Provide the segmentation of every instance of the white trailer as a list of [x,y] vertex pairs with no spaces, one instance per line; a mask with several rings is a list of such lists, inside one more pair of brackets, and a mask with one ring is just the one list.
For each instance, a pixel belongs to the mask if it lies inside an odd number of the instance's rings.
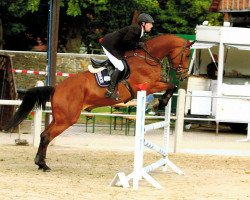
[[[241,123],[243,125],[248,124],[248,131],[249,133],[250,115],[250,28],[229,27],[213,26],[196,26],[196,42],[193,46],[194,52],[190,64],[190,76],[187,85],[187,94],[192,96],[187,98],[185,109],[185,114],[208,116],[214,118],[217,123],[222,122],[228,122],[235,124]],[[213,57],[214,53],[218,55],[218,67],[217,80],[212,80],[207,77],[207,65],[214,59]],[[221,98],[210,98],[213,96],[223,97]],[[193,97],[195,95],[198,97]]]

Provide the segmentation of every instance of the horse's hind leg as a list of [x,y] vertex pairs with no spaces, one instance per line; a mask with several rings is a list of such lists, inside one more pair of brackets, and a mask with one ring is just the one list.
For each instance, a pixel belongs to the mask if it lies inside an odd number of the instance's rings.
[[39,146],[38,151],[35,158],[35,164],[39,166],[39,169],[43,169],[43,171],[49,171],[51,170],[47,165],[45,161],[46,157],[47,148],[49,144],[54,138],[60,134],[70,126],[72,126],[66,123],[64,124],[56,124],[53,119],[53,121],[50,124],[41,134],[40,138],[40,142]]
[[47,148],[50,142],[56,137],[69,127],[76,123],[81,113],[83,106],[84,95],[85,91],[84,90],[85,86],[83,82],[85,80],[80,80],[78,75],[74,77],[76,78],[68,79],[57,85],[51,100],[51,104],[53,119],[49,126],[41,133],[41,140],[39,146],[38,151],[35,158],[35,164],[39,166],[39,169],[43,169],[45,171],[49,171],[50,169],[46,164],[46,156]]

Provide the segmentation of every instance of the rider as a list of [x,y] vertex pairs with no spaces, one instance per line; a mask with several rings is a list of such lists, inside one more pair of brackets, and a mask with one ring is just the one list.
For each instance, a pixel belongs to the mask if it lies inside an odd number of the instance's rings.
[[138,24],[134,24],[120,29],[114,32],[108,34],[103,37],[102,43],[102,47],[104,51],[111,63],[115,66],[115,70],[111,76],[111,82],[106,92],[105,96],[116,100],[120,100],[116,92],[115,93],[115,88],[119,80],[120,75],[124,69],[124,65],[122,60],[124,60],[124,56],[126,51],[133,50],[137,48],[143,48],[144,44],[143,42],[140,42],[140,38],[144,35],[144,32],[150,32],[153,26],[154,20],[149,14],[143,13],[138,16]]

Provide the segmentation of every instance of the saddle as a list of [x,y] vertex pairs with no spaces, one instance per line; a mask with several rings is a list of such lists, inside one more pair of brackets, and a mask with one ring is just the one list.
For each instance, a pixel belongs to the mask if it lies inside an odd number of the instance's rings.
[[112,65],[112,64],[109,59],[104,60],[100,60],[92,58],[90,58],[91,60],[92,65],[94,68],[98,68]]
[[[92,58],[90,58],[91,62],[93,68],[97,69],[101,68],[105,68],[102,71],[95,73],[94,72],[95,76],[97,82],[100,87],[107,87],[110,83],[110,78],[115,69],[114,65],[111,63],[109,59],[105,60],[100,60]],[[123,73],[121,74],[119,82],[129,78],[130,74],[130,68],[126,60],[122,60],[124,67]]]

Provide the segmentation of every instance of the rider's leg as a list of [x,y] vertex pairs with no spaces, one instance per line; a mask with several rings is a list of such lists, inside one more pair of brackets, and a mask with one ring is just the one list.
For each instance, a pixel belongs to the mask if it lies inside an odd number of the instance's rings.
[[110,85],[108,87],[107,91],[105,95],[106,97],[110,97],[116,100],[119,100],[119,98],[116,92],[115,91],[116,86],[119,80],[120,74],[123,72],[118,69],[114,69],[116,70],[112,73],[111,78]]
[[118,59],[111,54],[103,47],[103,49],[105,53],[108,57],[110,61],[115,67],[116,68],[114,72],[112,73],[111,78],[110,85],[108,87],[107,91],[105,95],[106,97],[110,97],[116,100],[119,100],[119,98],[117,94],[115,93],[115,89],[120,77],[121,73],[124,69],[124,65],[122,61]]

